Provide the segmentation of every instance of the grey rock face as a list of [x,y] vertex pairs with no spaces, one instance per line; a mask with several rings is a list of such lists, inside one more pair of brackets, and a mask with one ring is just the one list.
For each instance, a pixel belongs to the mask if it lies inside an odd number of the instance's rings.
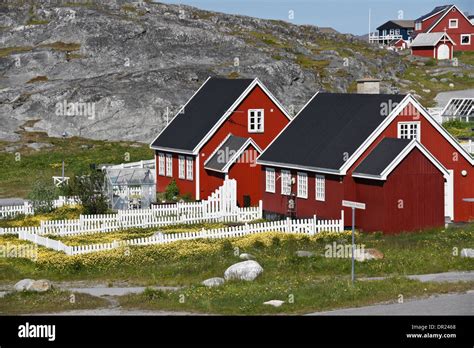
[[[346,91],[354,80],[376,71],[379,78],[389,80],[404,67],[395,53],[384,53],[380,59],[368,59],[349,45],[356,41],[351,35],[323,34],[315,27],[209,12],[186,6],[118,1],[93,1],[91,6],[56,6],[54,1],[38,0],[30,13],[30,2],[0,3],[1,47],[8,50],[0,58],[0,113],[3,117],[0,129],[0,139],[17,140],[19,135],[14,132],[28,120],[38,120],[33,129],[46,132],[51,136],[60,137],[64,130],[73,136],[107,140],[128,140],[150,142],[203,82],[209,76],[260,78],[282,103],[295,114],[317,90]],[[328,40],[347,42],[349,58],[343,58],[336,49],[317,49]],[[46,22],[42,24],[26,25],[31,15]],[[376,54],[383,51],[358,41]],[[305,61],[316,62],[313,66]]]
[[237,263],[231,266],[225,271],[224,276],[225,280],[239,280],[252,281],[258,277],[263,271],[263,268],[256,261],[248,260],[250,261],[245,261]]
[[474,249],[465,248],[461,250],[461,257],[474,258]]
[[213,277],[215,278],[210,278],[203,281],[202,284],[208,287],[215,287],[223,285],[225,281],[224,278],[218,277]]
[[247,253],[243,253],[239,255],[239,258],[243,260],[253,260],[256,258],[251,254]]
[[41,280],[23,279],[15,284],[14,286],[14,290],[17,291],[24,291],[43,292],[47,291],[51,289],[51,284],[49,280]]

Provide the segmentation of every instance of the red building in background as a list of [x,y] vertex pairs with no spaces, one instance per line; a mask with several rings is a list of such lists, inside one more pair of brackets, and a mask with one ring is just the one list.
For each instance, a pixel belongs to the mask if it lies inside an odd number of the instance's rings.
[[290,117],[282,106],[258,79],[236,79],[208,78],[168,125],[164,128],[150,146],[155,150],[157,177],[157,192],[164,192],[171,181],[175,179],[181,194],[188,194],[196,200],[205,199],[222,184],[226,177],[237,179],[237,196],[239,205],[256,205],[261,198],[259,184],[260,167],[255,163],[257,157],[290,121]]
[[[415,29],[413,35],[415,39],[413,42],[415,42],[419,34],[441,33],[445,33],[449,36],[453,43],[453,47],[454,51],[470,51],[474,50],[474,25],[466,15],[455,5],[444,5],[437,7],[427,14],[422,16],[415,20]],[[417,55],[417,50],[412,53]]]

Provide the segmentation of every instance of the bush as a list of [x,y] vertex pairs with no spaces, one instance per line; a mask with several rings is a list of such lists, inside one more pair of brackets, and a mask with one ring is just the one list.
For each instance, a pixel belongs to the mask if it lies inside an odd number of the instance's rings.
[[53,202],[58,196],[58,191],[54,184],[46,181],[38,180],[34,184],[32,189],[28,197],[32,204],[34,209],[35,213],[47,213],[51,212],[54,208]]
[[84,210],[84,214],[103,214],[108,212],[108,201],[105,192],[105,181],[104,172],[93,170],[86,174],[79,176],[74,176],[70,181],[69,188],[63,190],[68,192],[72,196],[78,196],[82,205]]
[[173,179],[170,183],[166,188],[165,195],[166,200],[175,200],[176,198],[179,194],[179,189],[177,185],[175,180]]

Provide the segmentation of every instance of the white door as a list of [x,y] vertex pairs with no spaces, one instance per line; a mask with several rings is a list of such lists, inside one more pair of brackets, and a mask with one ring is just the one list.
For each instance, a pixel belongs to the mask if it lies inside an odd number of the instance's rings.
[[437,57],[438,60],[450,59],[450,51],[449,46],[445,44],[441,44],[438,48],[438,52]]
[[445,217],[449,217],[450,220],[453,220],[454,216],[454,187],[453,182],[454,184],[453,175],[454,177],[453,170],[448,170],[449,174],[450,175],[444,179],[446,179],[445,184],[445,196],[444,194],[445,202]]

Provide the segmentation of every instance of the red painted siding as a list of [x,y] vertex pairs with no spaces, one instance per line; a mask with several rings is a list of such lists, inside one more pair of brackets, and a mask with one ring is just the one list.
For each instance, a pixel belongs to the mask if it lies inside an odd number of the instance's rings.
[[[339,219],[342,207],[340,202],[344,199],[365,202],[368,210],[362,211],[357,211],[357,226],[365,231],[382,231],[389,233],[414,230],[444,225],[444,177],[431,162],[416,149],[409,154],[389,176],[386,182],[371,180],[359,179],[346,176],[341,183],[339,176],[325,175],[325,186],[326,190],[324,203],[315,199],[315,173],[308,173],[308,199],[297,198],[296,209],[296,215],[300,218],[316,215],[320,218],[329,219]],[[281,182],[276,180],[275,193],[263,192],[263,211],[287,215],[287,196],[281,195]],[[351,210],[345,208],[345,226],[351,225]],[[265,192],[265,166],[262,170],[261,188]],[[274,168],[277,179],[281,173],[279,168]],[[291,171],[292,175],[296,179],[296,171]],[[400,200],[403,200],[403,207],[399,208]],[[296,192],[296,182],[291,191]]]
[[357,211],[357,225],[365,231],[377,231],[381,230],[387,233],[395,233],[403,231],[411,231],[434,227],[440,227],[444,225],[444,179],[442,174],[418,149],[414,149],[388,177],[385,182],[376,182],[375,180],[355,179],[357,200],[366,203],[367,209],[363,211]]
[[[239,206],[244,206],[244,196],[246,195],[250,196],[250,205],[253,206],[258,205],[258,201],[262,199],[260,187],[258,178],[261,170],[260,166],[255,163],[257,151],[251,144],[240,157],[240,160],[233,164],[228,172],[229,178],[237,180],[237,197]],[[250,162],[246,160],[252,158],[254,162]]]
[[[445,28],[447,33],[455,43],[454,51],[470,51],[474,50],[474,26],[464,17],[462,13],[454,9],[455,11],[450,11],[430,32],[444,32]],[[471,34],[471,45],[461,45],[461,34]],[[458,19],[458,28],[449,28],[449,19]]]
[[[281,131],[287,124],[289,120],[277,106],[258,85],[248,95],[225,122],[221,126],[214,134],[211,138],[200,150],[200,198],[205,199],[217,188],[223,183],[203,167],[204,163],[214,151],[230,133],[237,136],[246,137],[251,137],[263,151],[268,145]],[[248,133],[248,109],[264,109],[264,133]],[[253,182],[258,189],[258,177],[256,177]],[[245,187],[248,187],[248,183],[237,183]]]
[[[441,41],[434,47],[412,47],[412,55],[433,58],[438,59],[438,47],[445,43]],[[450,53],[449,55],[450,59],[453,57],[453,45],[451,42],[447,41],[445,44],[449,47]]]
[[[195,196],[195,157],[193,156],[193,175],[193,180],[183,179],[179,178],[178,158],[179,154],[159,151],[155,151],[155,157],[156,173],[157,183],[156,187],[158,192],[164,192],[173,178],[176,182],[180,192],[180,194],[190,194],[192,198]],[[158,153],[170,154],[172,154],[173,161],[172,170],[173,177],[168,177],[165,175],[159,175],[159,166]],[[185,162],[185,176],[186,174],[186,161]],[[186,160],[188,155],[184,155]],[[165,169],[166,167],[166,159],[165,161]]]
[[[474,215],[471,203],[461,201],[464,198],[474,197],[474,168],[441,134],[432,126],[430,122],[417,112],[413,106],[408,105],[379,136],[349,170],[348,174],[352,172],[367,155],[383,138],[387,137],[398,138],[398,122],[420,121],[421,137],[420,141],[435,158],[448,170],[453,170],[454,176],[454,222],[474,220]],[[345,186],[346,196],[350,196],[353,189],[348,181],[349,186]],[[461,175],[461,170],[466,170],[467,174],[465,177]]]

